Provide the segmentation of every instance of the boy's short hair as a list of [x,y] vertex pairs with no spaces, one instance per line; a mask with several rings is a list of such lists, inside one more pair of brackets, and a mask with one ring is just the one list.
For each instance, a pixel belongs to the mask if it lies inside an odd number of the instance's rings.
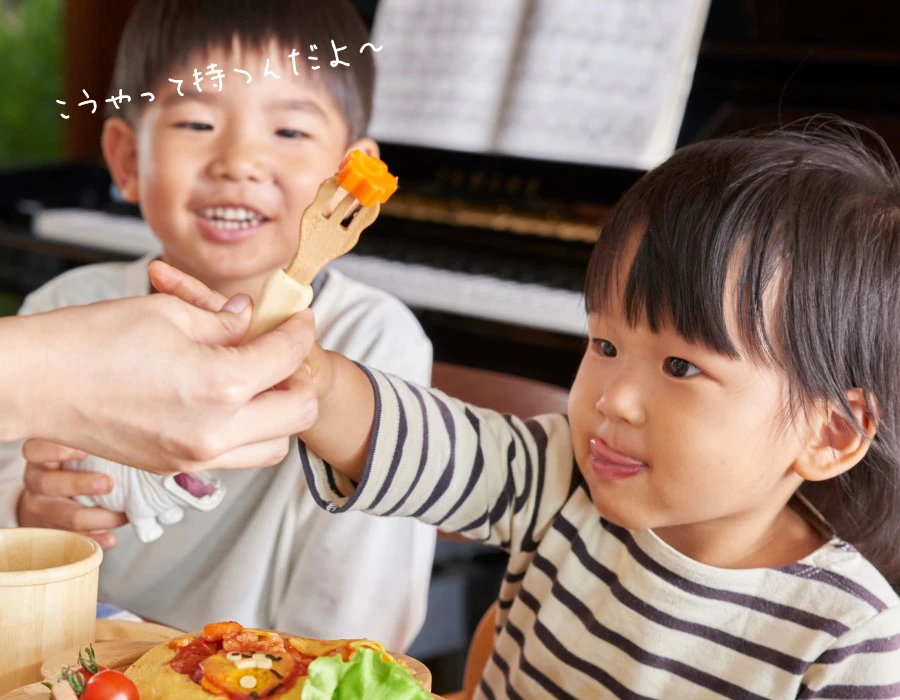
[[[859,547],[891,580],[900,581],[900,252],[900,168],[885,143],[872,132],[834,118],[818,118],[759,137],[741,136],[700,142],[684,148],[648,174],[624,195],[596,243],[586,279],[585,298],[588,313],[599,311],[622,290],[624,313],[631,324],[646,321],[653,330],[669,324],[685,338],[727,355],[737,356],[736,340],[754,359],[784,369],[789,379],[791,417],[822,399],[836,406],[859,431],[844,392],[862,388],[878,428],[867,455],[853,468],[835,479],[803,485],[802,490],[823,513],[841,537]],[[725,321],[733,288],[739,338],[730,337]],[[619,267],[630,259],[630,269]]]
[[[170,78],[184,80],[184,90],[192,89],[193,76],[175,76],[170,72],[198,51],[219,50],[230,54],[233,38],[238,37],[243,49],[265,50],[270,40],[286,50],[279,63],[289,69],[280,73],[281,80],[294,78],[288,57],[292,49],[297,49],[297,71],[322,82],[347,121],[349,142],[364,136],[371,116],[375,71],[372,50],[359,51],[368,40],[367,28],[350,0],[139,0],[128,21],[119,44],[111,87],[115,95],[120,90],[133,98],[131,102],[123,101],[117,111],[107,106],[106,116],[121,116],[134,126],[148,100],[137,96]],[[329,67],[333,58],[332,39],[337,47],[348,47],[340,56],[349,66]],[[264,65],[240,67],[251,73],[252,80],[262,80]],[[227,89],[228,80],[247,80],[243,75],[226,71],[222,89]],[[318,55],[318,62],[307,60],[309,55]],[[207,66],[195,66],[205,76]],[[319,70],[311,71],[313,65],[320,66]],[[310,45],[318,48],[311,52]]]

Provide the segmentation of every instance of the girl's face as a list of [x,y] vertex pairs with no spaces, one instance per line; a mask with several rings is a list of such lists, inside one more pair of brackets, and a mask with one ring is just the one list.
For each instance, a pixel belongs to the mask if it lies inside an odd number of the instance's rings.
[[[654,334],[643,324],[631,329],[620,311],[612,304],[589,317],[589,344],[570,394],[569,412],[575,455],[597,509],[610,521],[630,529],[667,528],[683,538],[717,529],[775,516],[802,482],[791,466],[809,443],[810,426],[784,418],[788,382],[782,371],[757,365],[745,356],[735,360],[688,341],[669,328]],[[731,338],[739,337],[735,327],[729,322]]]

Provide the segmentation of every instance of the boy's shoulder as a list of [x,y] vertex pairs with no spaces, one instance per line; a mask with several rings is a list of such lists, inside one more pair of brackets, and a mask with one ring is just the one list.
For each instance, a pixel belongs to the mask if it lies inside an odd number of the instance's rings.
[[348,277],[330,266],[323,275],[320,286],[316,285],[312,308],[315,314],[317,335],[323,347],[340,353],[353,360],[419,384],[428,385],[431,377],[432,345],[413,312],[399,300],[390,294]]
[[147,256],[135,261],[101,263],[82,266],[68,271],[51,280],[26,297],[19,312],[23,315],[39,313],[65,307],[145,294],[149,293],[149,280],[147,274],[147,268],[154,256]]
[[331,326],[336,323],[349,324],[356,328],[390,327],[394,329],[400,329],[423,339],[428,339],[416,317],[406,305],[394,296],[382,290],[348,277],[330,266],[324,275],[321,287],[317,289],[313,307],[316,317],[317,327]]

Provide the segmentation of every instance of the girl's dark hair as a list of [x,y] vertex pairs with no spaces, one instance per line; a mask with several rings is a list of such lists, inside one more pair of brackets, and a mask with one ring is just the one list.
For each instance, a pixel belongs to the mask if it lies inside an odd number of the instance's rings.
[[[622,283],[624,312],[630,324],[647,323],[653,332],[668,323],[687,339],[733,357],[738,353],[725,325],[726,305],[733,291],[741,344],[757,360],[782,368],[788,375],[790,389],[789,418],[821,399],[834,404],[862,431],[846,400],[847,389],[862,388],[879,428],[863,461],[839,477],[819,483],[806,482],[801,490],[831,523],[838,535],[857,547],[893,582],[900,580],[900,404],[900,171],[886,144],[874,133],[839,120],[818,118],[759,137],[742,136],[701,142],[682,149],[644,177],[623,196],[595,245],[586,280],[587,313],[598,311]],[[633,252],[630,269],[617,275]]]
[[[148,100],[138,96],[170,78],[184,80],[182,91],[192,90],[193,77],[174,75],[170,72],[185,63],[195,51],[220,50],[226,55],[231,52],[233,38],[237,37],[244,48],[264,50],[270,40],[285,49],[283,56],[271,56],[273,63],[277,57],[281,65],[290,67],[289,54],[295,47],[297,70],[320,81],[335,101],[347,122],[349,141],[364,136],[371,116],[375,71],[372,50],[359,51],[368,40],[368,30],[350,0],[139,0],[128,21],[119,44],[111,88],[116,95],[119,89],[133,99],[121,103],[119,111],[107,104],[106,116],[120,116],[135,124]],[[348,47],[339,55],[349,66],[329,67],[334,58],[331,40],[339,47]],[[241,67],[251,73],[252,80],[263,80],[264,65]],[[222,90],[227,89],[228,80],[246,80],[245,76],[226,70]],[[280,73],[280,80],[295,79],[291,68]],[[306,56],[315,54],[319,60],[313,64]],[[204,75],[206,66],[195,66]],[[317,50],[311,53],[309,45],[316,45]],[[310,68],[314,65],[321,66],[314,73]]]

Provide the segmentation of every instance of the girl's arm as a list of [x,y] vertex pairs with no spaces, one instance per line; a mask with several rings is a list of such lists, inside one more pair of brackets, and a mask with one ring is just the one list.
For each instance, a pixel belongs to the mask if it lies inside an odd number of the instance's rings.
[[308,356],[307,361],[319,399],[317,420],[310,429],[298,435],[308,449],[315,453],[350,480],[356,482],[361,480],[371,439],[373,423],[375,416],[375,395],[372,385],[367,376],[356,364],[340,354],[324,350],[317,343]]
[[301,456],[310,490],[317,503],[331,512],[356,510],[376,515],[410,517],[513,551],[530,546],[542,537],[548,525],[581,483],[573,457],[567,421],[560,415],[548,415],[525,421],[464,403],[435,390],[422,387],[318,350],[309,356],[314,382],[320,393],[319,417],[314,427],[301,435]]

